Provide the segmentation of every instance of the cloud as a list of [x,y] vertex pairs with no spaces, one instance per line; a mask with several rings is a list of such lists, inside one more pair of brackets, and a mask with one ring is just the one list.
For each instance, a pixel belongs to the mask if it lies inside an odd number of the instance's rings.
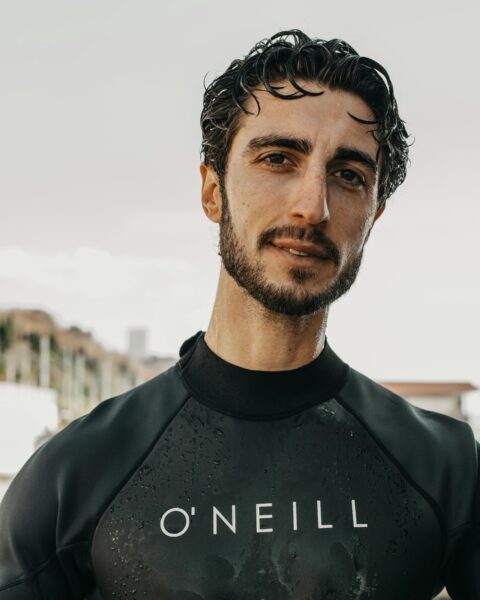
[[43,254],[33,253],[17,247],[11,247],[0,250],[0,277],[27,281],[31,284],[46,287],[66,294],[81,293],[84,298],[100,300],[115,297],[119,294],[125,294],[137,289],[147,279],[152,280],[184,276],[190,269],[185,261],[168,258],[141,258],[125,256],[114,256],[107,251],[89,247],[80,247],[72,253]]
[[34,253],[18,247],[0,248],[0,306],[7,307],[41,308],[50,312],[64,325],[76,324],[90,329],[106,346],[125,349],[125,332],[131,326],[145,326],[150,334],[152,351],[175,354],[181,341],[205,325],[214,290],[213,269],[207,263],[204,270],[194,263],[170,257],[161,258],[116,256],[104,250],[83,246],[70,253]]

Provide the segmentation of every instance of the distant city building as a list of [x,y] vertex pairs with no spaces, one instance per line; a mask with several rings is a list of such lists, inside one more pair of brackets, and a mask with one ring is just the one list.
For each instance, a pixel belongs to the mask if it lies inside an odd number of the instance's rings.
[[25,384],[0,382],[0,474],[3,478],[15,474],[30,456],[43,438],[57,431],[58,425],[58,417],[57,394],[55,390]]
[[142,360],[147,356],[147,333],[146,329],[142,328],[133,328],[128,331],[128,355],[134,358]]
[[464,408],[466,395],[476,391],[478,388],[467,382],[393,382],[382,382],[382,385],[397,394],[407,399],[413,404],[421,408],[438,412],[463,420],[468,420],[468,416]]
[[0,381],[35,386],[56,391],[60,426],[90,411],[101,401],[117,395],[153,377],[175,363],[175,357],[160,357],[147,355],[147,331],[133,328],[129,334],[131,354],[124,354],[105,350],[99,342],[94,339],[91,333],[74,326],[67,328],[60,327],[47,312],[39,310],[14,310],[0,311]]

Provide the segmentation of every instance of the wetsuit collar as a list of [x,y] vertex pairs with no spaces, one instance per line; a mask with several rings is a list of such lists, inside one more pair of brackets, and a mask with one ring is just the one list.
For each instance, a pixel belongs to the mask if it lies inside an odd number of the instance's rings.
[[205,332],[200,331],[182,344],[177,369],[195,398],[214,409],[238,417],[258,419],[278,418],[288,416],[331,398],[338,392],[345,382],[349,368],[333,351],[327,343],[318,357],[311,362],[299,368],[285,371],[258,371],[243,368],[225,361],[213,352],[207,345],[204,339]]

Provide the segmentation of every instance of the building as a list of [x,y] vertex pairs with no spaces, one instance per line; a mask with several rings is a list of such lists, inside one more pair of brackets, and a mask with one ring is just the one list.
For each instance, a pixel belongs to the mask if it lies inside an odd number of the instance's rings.
[[464,420],[469,420],[469,416],[465,408],[465,400],[468,394],[477,390],[475,386],[467,382],[398,382],[388,381],[386,382],[381,382],[384,387],[405,398],[418,407],[442,413],[449,416]]
[[70,421],[90,411],[101,401],[117,395],[149,379],[175,363],[175,358],[146,355],[146,332],[138,329],[133,337],[133,355],[106,350],[89,332],[75,326],[62,327],[44,310],[14,310],[0,311],[0,381],[49,388],[56,390],[60,425],[64,425]]
[[128,331],[128,355],[138,360],[144,360],[147,356],[147,333],[146,329],[142,328],[133,328]]

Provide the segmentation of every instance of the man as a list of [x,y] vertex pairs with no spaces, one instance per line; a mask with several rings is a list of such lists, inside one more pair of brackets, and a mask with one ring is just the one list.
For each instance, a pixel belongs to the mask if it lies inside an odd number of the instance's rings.
[[313,40],[300,31],[282,32],[257,45],[244,59],[236,61],[206,89],[203,113],[202,206],[208,218],[220,225],[221,270],[215,304],[206,334],[200,332],[182,344],[178,365],[133,390],[99,405],[91,414],[73,423],[37,452],[12,483],[1,508],[0,600],[96,598],[264,600],[431,599],[446,585],[453,600],[480,599],[477,448],[470,428],[462,422],[415,408],[346,365],[325,342],[328,306],[351,287],[358,272],[365,244],[389,197],[405,177],[407,134],[399,115],[388,73],[376,62],[360,56],[346,42]]

